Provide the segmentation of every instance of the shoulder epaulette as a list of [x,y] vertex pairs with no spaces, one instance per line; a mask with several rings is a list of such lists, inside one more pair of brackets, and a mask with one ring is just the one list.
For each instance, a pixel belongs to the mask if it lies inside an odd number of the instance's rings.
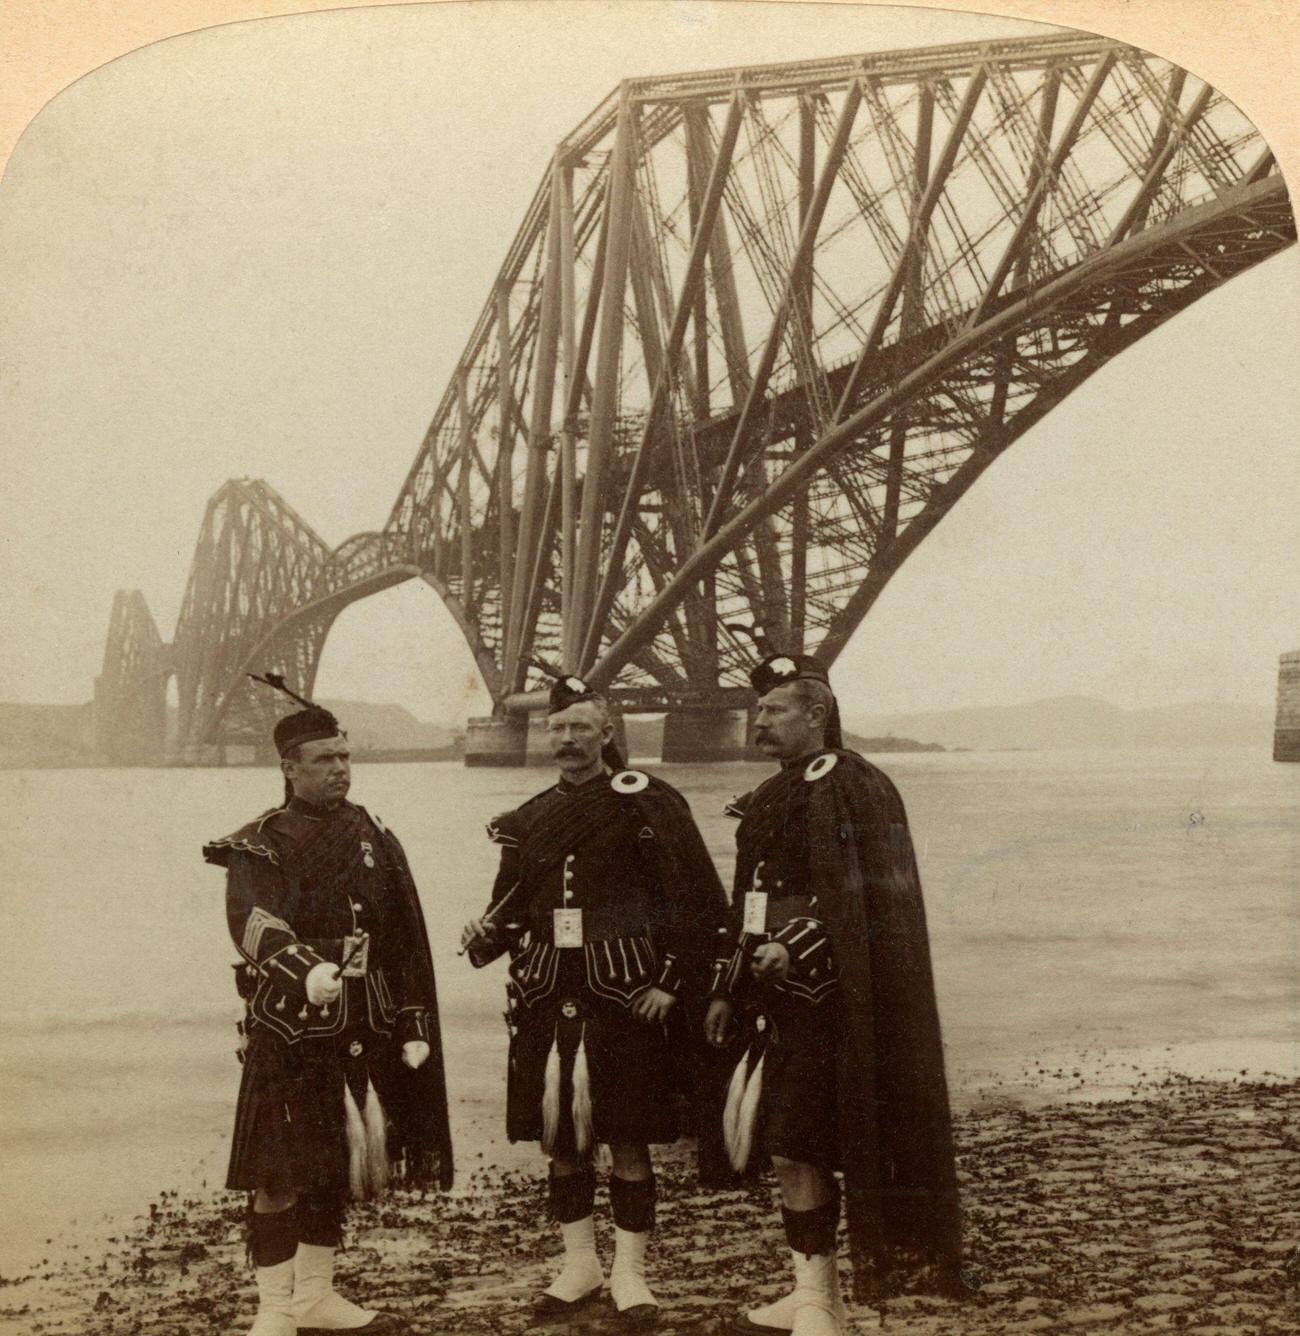
[[507,847],[517,847],[520,839],[519,823],[516,809],[498,815],[489,820],[486,827],[487,836],[491,842]]
[[272,808],[226,837],[208,842],[202,847],[202,854],[205,861],[217,866],[226,866],[229,853],[233,851],[249,853],[278,865],[280,861],[279,854],[262,831],[273,816],[282,809]]

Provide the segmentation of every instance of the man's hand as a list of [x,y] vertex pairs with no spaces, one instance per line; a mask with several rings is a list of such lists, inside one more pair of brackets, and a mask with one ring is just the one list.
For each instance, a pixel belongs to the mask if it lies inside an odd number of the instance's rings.
[[402,1047],[402,1061],[409,1068],[413,1070],[417,1069],[430,1057],[430,1045],[424,1040],[412,1040],[404,1043]]
[[750,964],[751,975],[760,982],[783,980],[787,977],[790,964],[789,951],[785,945],[775,942],[768,942],[758,947],[753,953]]
[[706,1041],[717,1048],[724,1043],[732,1021],[733,1009],[731,1002],[725,998],[714,998],[710,1003],[705,1016],[704,1027]]
[[315,1007],[332,1003],[339,997],[342,987],[339,966],[328,962],[322,962],[313,967],[306,976],[305,989],[308,1002]]
[[463,928],[460,941],[460,947],[462,951],[466,950],[471,944],[480,943],[487,946],[496,932],[496,925],[483,918],[477,918],[469,921]]
[[664,1022],[676,1000],[673,995],[654,986],[649,986],[637,995],[632,1004],[631,1011],[634,1017],[647,1024]]

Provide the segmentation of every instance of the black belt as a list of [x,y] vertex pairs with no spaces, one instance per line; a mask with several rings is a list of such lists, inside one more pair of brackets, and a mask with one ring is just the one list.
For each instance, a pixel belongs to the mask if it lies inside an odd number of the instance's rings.
[[[585,941],[609,940],[642,936],[653,932],[652,926],[645,915],[603,907],[593,908],[578,906],[568,906],[582,909],[583,937]],[[548,942],[553,940],[553,921],[549,907],[540,922],[535,921],[529,926],[533,939]]]
[[765,927],[768,932],[777,931],[792,919],[808,916],[817,917],[812,903],[814,897],[808,894],[794,895],[769,896],[766,910]]

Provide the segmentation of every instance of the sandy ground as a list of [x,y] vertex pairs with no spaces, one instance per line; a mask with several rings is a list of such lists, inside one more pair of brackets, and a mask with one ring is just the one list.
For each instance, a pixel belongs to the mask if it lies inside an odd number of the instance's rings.
[[[854,1332],[881,1327],[912,1336],[1082,1332],[1299,1333],[1300,1324],[1300,1082],[1246,1079],[1229,1082],[1170,1078],[1121,1100],[1059,1102],[1032,1109],[987,1103],[956,1121],[973,1299],[959,1304],[919,1298],[891,1302],[879,1316],[853,1309]],[[511,1334],[529,1330],[528,1300],[546,1281],[558,1241],[544,1222],[541,1176],[465,1166],[451,1199],[402,1195],[352,1213],[349,1249],[340,1257],[340,1289],[406,1317],[411,1333]],[[201,1199],[160,1198],[98,1258],[37,1267],[0,1287],[0,1330],[49,1336],[172,1336],[246,1330],[254,1308],[252,1275],[243,1262],[241,1199],[215,1193]],[[701,1193],[692,1186],[688,1156],[676,1152],[660,1159],[660,1222],[650,1275],[663,1305],[660,1333],[717,1332],[740,1304],[776,1295],[786,1287],[786,1257],[770,1190]],[[607,1262],[612,1243],[603,1188],[597,1203],[598,1239]],[[619,1330],[603,1303],[581,1329],[593,1333]]]

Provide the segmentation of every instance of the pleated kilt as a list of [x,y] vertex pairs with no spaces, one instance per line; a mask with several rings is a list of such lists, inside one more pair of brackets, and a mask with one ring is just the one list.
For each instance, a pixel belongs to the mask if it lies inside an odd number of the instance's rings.
[[241,1078],[226,1186],[235,1190],[348,1192],[350,1187],[345,1085],[350,1088],[358,1109],[364,1108],[370,1082],[384,1108],[392,1109],[400,1060],[393,1038],[376,1034],[366,1026],[351,1027],[339,1036],[301,1040],[291,1045],[263,1027],[252,1027]]
[[837,1060],[841,1015],[837,995],[814,1003],[767,987],[762,1008],[766,1023],[766,1045],[756,1140],[768,1156],[780,1156],[833,1170],[839,1167],[836,1096]]
[[507,1135],[511,1142],[543,1139],[543,1105],[548,1059],[555,1044],[559,1071],[559,1117],[555,1151],[570,1154],[575,1149],[573,1112],[574,1072],[579,1046],[583,1046],[588,1074],[594,1141],[666,1144],[679,1138],[681,1098],[669,1040],[664,1026],[637,1021],[623,1004],[598,996],[586,986],[579,953],[565,953],[553,991],[530,1006],[514,1005],[507,1085]]

